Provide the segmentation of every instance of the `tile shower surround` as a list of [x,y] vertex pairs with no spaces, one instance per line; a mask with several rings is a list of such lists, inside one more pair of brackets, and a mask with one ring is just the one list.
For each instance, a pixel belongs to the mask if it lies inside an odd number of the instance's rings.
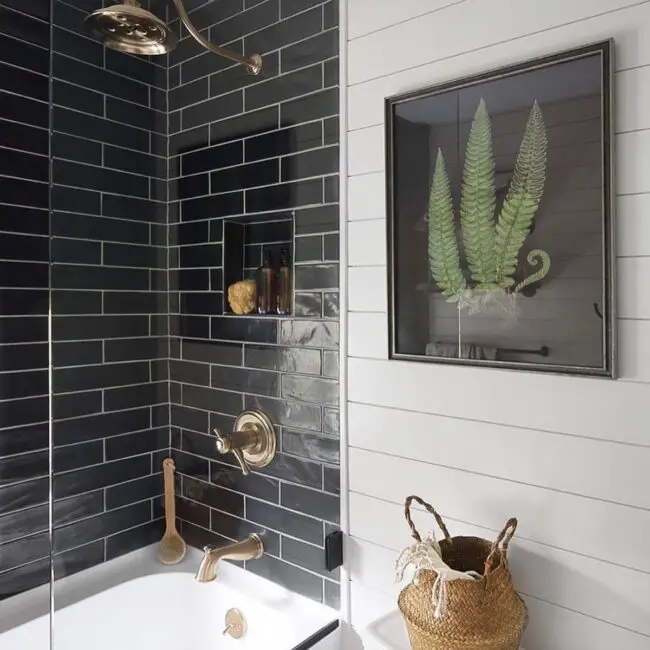
[[[2,276],[0,342],[0,599],[50,580],[49,491],[48,311],[51,285],[53,414],[54,567],[57,578],[80,570],[157,540],[161,530],[161,479],[153,452],[169,447],[168,394],[168,326],[166,250],[166,67],[107,50],[80,33],[87,10],[98,4],[85,1],[0,0],[0,268]],[[52,156],[51,215],[48,154]]]
[[[165,66],[101,48],[79,32],[84,14],[98,4],[87,0],[55,0],[53,33],[53,214],[48,225],[47,167],[49,2],[1,1],[0,39],[12,47],[1,47],[0,158],[0,263],[11,282],[2,291],[2,331],[0,373],[0,598],[47,581],[49,544],[47,533],[47,362],[48,259],[54,262],[51,275],[54,346],[55,571],[60,577],[156,540],[160,531],[160,459],[168,453],[170,412],[173,452],[177,460],[180,525],[191,544],[239,538],[252,530],[263,532],[268,555],[248,568],[334,606],[338,601],[338,575],[325,573],[322,547],[325,534],[338,524],[338,153],[337,7],[335,1],[187,2],[195,22],[215,39],[237,49],[265,54],[265,72],[259,79],[201,50],[186,35]],[[246,223],[246,261],[251,269],[265,246],[288,242],[295,258],[295,316],[288,318],[222,316],[221,252],[223,219]],[[209,428],[229,429],[238,410],[263,407],[278,424],[280,453],[273,465],[244,479],[227,458],[216,456]],[[171,311],[171,353],[167,318]],[[170,228],[166,224],[168,186]]]
[[[208,29],[211,38],[241,52],[263,54],[265,67],[261,77],[247,75],[240,68],[204,52],[187,36],[170,58],[169,78],[171,355],[170,363],[172,444],[178,472],[178,515],[183,534],[191,545],[219,544],[261,531],[267,551],[263,559],[247,563],[247,568],[317,600],[338,606],[338,570],[330,575],[325,569],[324,538],[339,523],[338,356],[338,55],[337,2],[272,0],[248,2],[241,12],[241,3],[197,2],[191,16],[200,29]],[[292,250],[294,261],[294,314],[289,317],[255,316],[238,317],[224,312],[223,251],[229,241],[225,224],[244,224],[244,277],[261,264],[265,249],[273,250],[276,265],[280,248]],[[244,478],[231,457],[217,454],[211,428],[231,432],[236,415],[244,408],[260,408],[269,414],[278,427],[278,454],[271,465]]]

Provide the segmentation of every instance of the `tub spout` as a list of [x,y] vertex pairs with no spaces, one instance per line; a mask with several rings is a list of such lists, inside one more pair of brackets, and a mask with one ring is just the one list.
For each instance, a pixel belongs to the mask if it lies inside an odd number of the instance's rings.
[[239,542],[221,547],[204,546],[204,557],[200,565],[196,575],[196,580],[202,583],[214,581],[216,578],[218,562],[222,559],[228,559],[241,561],[261,558],[264,553],[264,549],[262,540],[257,534],[253,534]]

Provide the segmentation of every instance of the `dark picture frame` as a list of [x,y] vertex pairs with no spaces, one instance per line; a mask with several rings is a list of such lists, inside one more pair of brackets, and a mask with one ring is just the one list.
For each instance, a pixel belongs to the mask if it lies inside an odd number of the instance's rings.
[[[610,39],[387,98],[385,104],[389,359],[616,378],[613,141],[613,68],[614,40]],[[587,82],[566,83],[572,75],[591,78],[591,89],[600,85],[599,93],[587,96],[592,107],[589,160],[590,203],[601,207],[568,209],[541,192],[535,212],[518,254],[514,274],[494,290],[495,297],[543,316],[537,321],[514,315],[512,343],[497,319],[476,320],[484,315],[476,306],[493,284],[479,284],[472,262],[471,240],[465,239],[460,206],[466,180],[469,139],[480,109],[470,117],[467,110],[481,104],[490,110],[490,97],[497,110],[488,119],[508,119],[509,114],[523,114],[526,100],[528,123],[518,117],[518,131],[510,138],[522,149],[540,93],[539,109],[560,117],[570,101],[575,113],[578,101],[587,101],[578,94]],[[445,213],[431,195],[433,187],[442,187],[436,164],[448,171],[456,244],[456,277],[465,289],[454,291],[441,280],[431,244],[443,220],[436,215]],[[548,232],[558,213],[567,214],[561,228],[575,228],[584,222],[594,245],[582,252],[569,238],[583,237],[582,233],[558,236],[544,235],[545,250],[530,250],[537,217]],[[520,161],[514,148],[508,168],[501,172],[493,156],[495,205],[493,220],[497,233]],[[553,132],[544,120],[544,190],[551,186],[551,165]],[[572,281],[573,300],[564,278],[577,266],[590,268],[589,282],[583,296],[579,281]],[[438,341],[436,328],[449,306],[441,303],[452,303],[458,314],[458,336],[453,335],[453,314],[445,320],[447,340]],[[440,160],[442,132],[451,121],[458,147],[446,146],[452,165]],[[542,253],[550,261],[545,275],[533,273]],[[585,149],[576,159],[569,172],[579,167]],[[546,327],[545,308],[556,320]],[[512,96],[512,109],[507,106],[509,92]],[[565,337],[562,328],[575,329]],[[563,301],[554,298],[563,290]],[[491,334],[500,343],[491,344]],[[562,122],[566,132],[572,125]],[[449,247],[439,257],[444,260]],[[579,308],[579,317],[571,316]]]

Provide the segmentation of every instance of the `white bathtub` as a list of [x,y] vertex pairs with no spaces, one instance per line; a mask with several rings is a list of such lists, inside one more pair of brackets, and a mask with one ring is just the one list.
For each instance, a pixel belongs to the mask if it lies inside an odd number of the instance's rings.
[[[337,612],[284,589],[231,564],[221,562],[217,581],[205,584],[196,583],[193,576],[203,554],[191,548],[182,564],[172,568],[164,567],[155,561],[155,545],[57,582],[55,592],[55,614],[53,620],[53,650],[262,650],[291,650],[339,617]],[[0,649],[5,650],[50,650],[49,585],[0,603]],[[239,609],[247,620],[247,634],[239,640],[223,635],[225,614],[231,608]],[[332,644],[331,638],[322,643]]]

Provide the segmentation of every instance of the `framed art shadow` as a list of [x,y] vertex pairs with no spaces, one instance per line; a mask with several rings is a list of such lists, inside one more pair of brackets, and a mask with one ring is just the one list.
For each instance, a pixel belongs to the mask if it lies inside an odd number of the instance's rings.
[[605,41],[475,76],[386,99],[389,328],[389,358],[615,377],[612,149],[612,41]]

